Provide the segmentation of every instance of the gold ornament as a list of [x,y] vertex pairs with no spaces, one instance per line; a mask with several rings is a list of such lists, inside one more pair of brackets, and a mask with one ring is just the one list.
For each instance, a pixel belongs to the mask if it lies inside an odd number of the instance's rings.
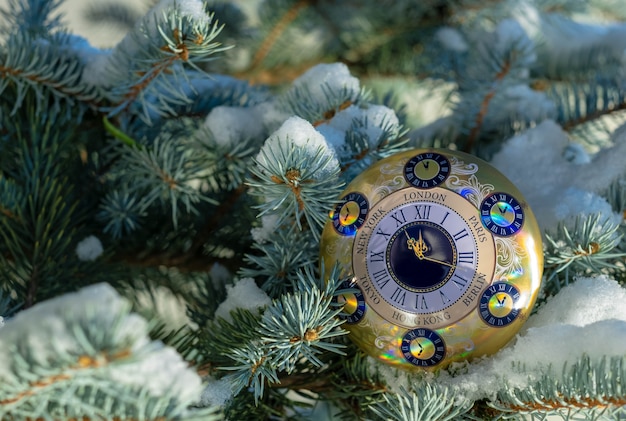
[[346,287],[354,291],[342,295],[344,326],[350,333],[349,338],[368,354],[386,363],[406,369],[437,370],[451,363],[495,353],[515,335],[528,317],[536,299],[542,276],[543,262],[541,234],[534,216],[519,190],[505,177],[485,161],[461,152],[439,149],[416,149],[397,154],[377,162],[357,177],[349,184],[331,213],[321,237],[321,259],[327,276],[337,263]]

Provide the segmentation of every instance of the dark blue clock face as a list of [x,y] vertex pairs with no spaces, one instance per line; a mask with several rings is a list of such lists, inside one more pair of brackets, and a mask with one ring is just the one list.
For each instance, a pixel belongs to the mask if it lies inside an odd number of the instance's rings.
[[518,302],[520,297],[520,292],[515,286],[506,282],[496,282],[484,291],[480,299],[479,312],[484,322],[493,327],[503,327],[508,325],[516,319],[520,310]]
[[356,283],[347,280],[342,282],[339,288],[340,293],[342,289],[347,291],[338,295],[333,297],[333,301],[343,307],[341,313],[337,316],[349,324],[354,324],[359,322],[364,317],[366,309],[365,300],[361,290]]
[[524,213],[521,205],[514,197],[507,193],[501,192],[496,192],[488,196],[482,201],[480,209],[482,224],[495,235],[500,236],[510,236],[519,232],[522,227],[524,220]]
[[394,234],[389,243],[387,255],[391,273],[395,280],[406,289],[419,292],[426,292],[434,290],[445,284],[453,274],[453,269],[456,262],[456,250],[453,240],[448,232],[443,229],[440,225],[426,221],[421,221],[408,224]]
[[331,215],[333,226],[339,235],[350,236],[355,234],[360,227],[364,224],[369,207],[369,203],[366,197],[362,194],[358,192],[350,192],[344,196],[336,206]]
[[400,349],[405,359],[410,363],[416,366],[428,367],[437,365],[445,358],[446,348],[444,341],[439,334],[432,330],[423,328],[417,328],[409,331],[403,336]]
[[413,157],[404,165],[404,176],[407,182],[413,186],[422,189],[429,189],[437,186],[444,182],[450,173],[451,167],[449,160],[444,155],[433,152],[424,152]]

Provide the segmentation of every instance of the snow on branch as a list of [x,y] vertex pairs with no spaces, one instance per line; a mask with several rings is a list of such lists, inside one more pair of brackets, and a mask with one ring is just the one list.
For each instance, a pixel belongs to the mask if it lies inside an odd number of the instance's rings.
[[[2,419],[74,418],[107,419],[113,417],[150,419],[183,417],[190,414],[189,406],[200,399],[202,388],[201,379],[174,350],[158,342],[151,342],[148,336],[149,322],[130,312],[130,302],[120,297],[108,284],[97,284],[47,301],[19,313],[7,322],[0,337],[0,415]],[[207,415],[215,414],[215,409],[209,409]]]

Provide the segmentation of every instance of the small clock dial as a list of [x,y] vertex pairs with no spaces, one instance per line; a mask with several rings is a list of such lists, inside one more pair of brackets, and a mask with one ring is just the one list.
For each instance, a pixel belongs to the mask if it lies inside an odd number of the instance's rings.
[[481,205],[481,218],[485,227],[490,230],[493,234],[500,236],[509,236],[515,234],[521,230],[524,220],[524,213],[521,205],[514,197],[509,194],[501,192],[497,192],[490,195],[484,199]]
[[479,311],[484,322],[491,326],[498,327],[502,327],[508,325],[516,319],[520,310],[519,306],[520,292],[515,286],[506,282],[496,282],[483,292],[480,301]]
[[419,328],[408,331],[403,337],[400,348],[402,354],[407,361],[414,365],[427,367],[439,364],[445,356],[446,350],[445,343],[439,334],[432,330],[424,328]]
[[352,292],[347,291],[338,295],[333,298],[334,301],[343,307],[343,311],[339,315],[339,317],[349,324],[354,324],[359,322],[364,317],[366,309],[365,301],[362,292],[356,283],[349,281],[343,281],[338,289],[343,290],[357,290]]
[[444,155],[433,152],[425,152],[417,155],[408,160],[404,168],[404,176],[408,183],[415,187],[425,189],[432,188],[439,185],[448,177],[451,168],[450,163]]
[[376,224],[367,224],[357,237],[353,249],[354,272],[361,287],[369,292],[364,295],[367,303],[384,317],[406,327],[412,327],[428,325],[434,328],[445,325],[468,314],[476,305],[480,294],[491,281],[495,263],[495,248],[492,237],[483,229],[478,216],[478,210],[468,201],[454,192],[436,187],[426,191],[408,188],[393,193],[378,203],[373,214],[369,219],[376,219]]
[[330,216],[335,229],[339,234],[349,236],[354,235],[359,228],[364,224],[369,207],[368,199],[363,194],[356,192],[351,192],[346,194],[336,206]]

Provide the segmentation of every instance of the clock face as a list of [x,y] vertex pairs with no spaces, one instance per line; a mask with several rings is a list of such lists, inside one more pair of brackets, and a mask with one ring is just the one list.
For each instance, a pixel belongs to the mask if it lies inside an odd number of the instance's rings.
[[341,306],[343,311],[338,316],[347,323],[352,324],[359,322],[364,317],[366,308],[365,301],[362,293],[358,286],[353,282],[347,281],[343,281],[340,287],[341,293],[333,298],[333,301],[337,304]]
[[432,188],[442,183],[447,177],[451,170],[449,161],[444,155],[433,152],[426,152],[417,155],[408,160],[404,168],[404,175],[407,181],[416,188]]
[[356,192],[350,192],[344,196],[340,202],[336,206],[334,210],[331,214],[331,220],[336,231],[341,235],[352,235],[364,224],[369,205],[367,199],[363,194]]
[[520,292],[514,285],[504,282],[496,282],[483,292],[481,297],[479,311],[484,322],[491,326],[497,327],[501,327],[511,324],[517,317],[520,310],[519,306]]
[[484,199],[481,205],[481,217],[484,225],[494,234],[500,236],[509,236],[517,233],[522,227],[524,219],[524,215],[522,207],[518,201],[510,194],[502,192],[498,192],[490,195]]
[[423,367],[434,366],[440,363],[445,356],[445,344],[442,338],[436,332],[429,329],[421,328],[408,331],[403,337],[401,344],[401,350],[404,357],[408,362],[414,365]]
[[436,187],[423,191],[411,187],[395,192],[376,204],[374,211],[378,215],[375,223],[364,226],[353,245],[353,258],[354,272],[361,288],[372,291],[364,296],[366,302],[386,319],[405,327],[426,326],[433,328],[444,326],[462,318],[474,309],[482,292],[493,276],[495,260],[495,248],[493,240],[482,227],[477,210],[470,202],[454,192]]

